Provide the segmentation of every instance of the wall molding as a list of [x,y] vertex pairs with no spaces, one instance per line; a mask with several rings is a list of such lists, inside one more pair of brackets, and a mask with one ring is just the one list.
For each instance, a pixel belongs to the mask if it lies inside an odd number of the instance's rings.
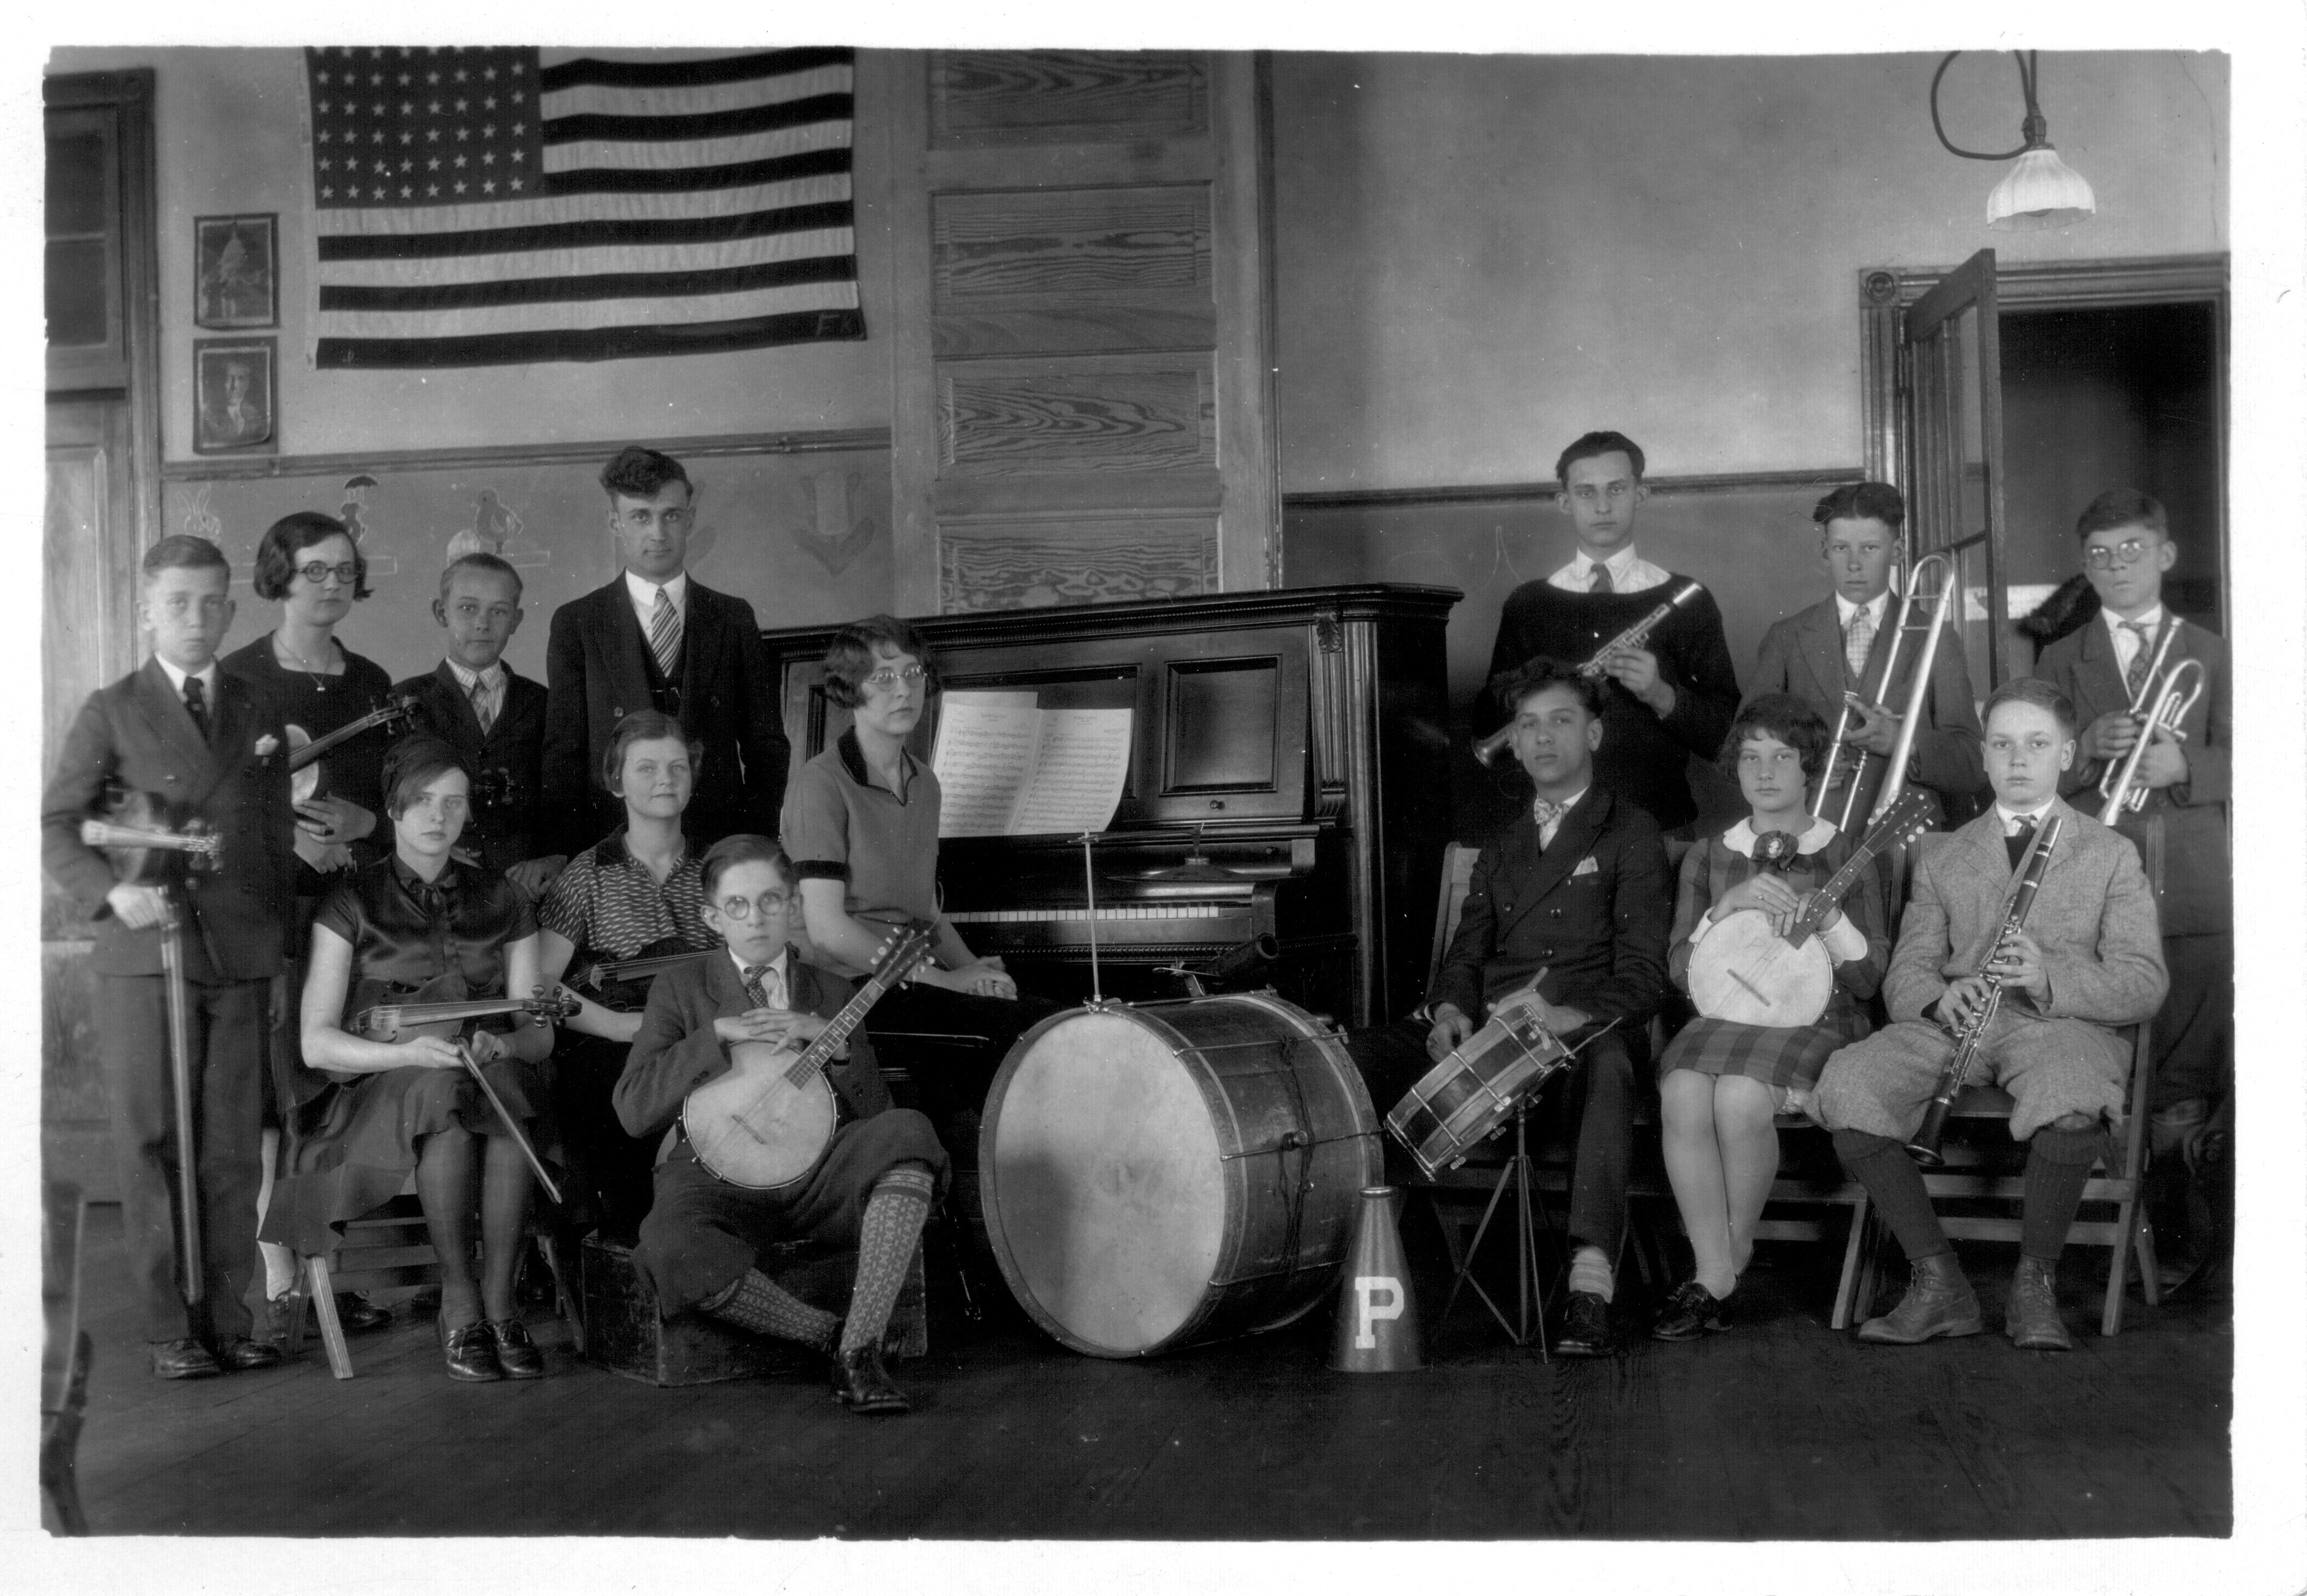
[[163,463],[160,476],[168,483],[342,476],[353,473],[522,466],[577,461],[605,461],[621,448],[638,442],[687,461],[702,458],[889,449],[889,429],[871,427],[639,440],[630,439],[474,447],[175,460]]
[[[1445,485],[1411,488],[1369,488],[1340,491],[1284,493],[1284,510],[1300,511],[1360,508],[1401,508],[1474,503],[1553,503],[1558,489],[1553,481],[1489,485]],[[1674,496],[1728,492],[1767,491],[1816,487],[1821,490],[1865,478],[1861,468],[1839,466],[1780,470],[1649,476],[1645,485],[1653,495]]]

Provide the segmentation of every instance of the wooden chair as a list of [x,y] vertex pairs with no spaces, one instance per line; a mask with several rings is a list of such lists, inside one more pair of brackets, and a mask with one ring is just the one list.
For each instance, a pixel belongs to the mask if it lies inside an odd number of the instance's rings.
[[46,1336],[41,1374],[41,1433],[38,1463],[45,1526],[56,1533],[81,1537],[90,1532],[77,1494],[76,1454],[85,1408],[92,1348],[90,1335],[81,1326],[81,1264],[87,1205],[77,1185],[50,1180],[44,1190],[44,1267],[42,1287]]

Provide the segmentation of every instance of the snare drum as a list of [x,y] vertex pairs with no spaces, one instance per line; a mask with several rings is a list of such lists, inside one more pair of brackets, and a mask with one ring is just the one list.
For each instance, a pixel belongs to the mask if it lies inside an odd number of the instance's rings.
[[1527,1006],[1511,1005],[1494,1011],[1488,1023],[1422,1077],[1386,1116],[1386,1128],[1411,1154],[1428,1178],[1460,1163],[1475,1146],[1496,1130],[1543,1078],[1569,1063],[1570,1053]]
[[1337,1033],[1273,994],[1244,993],[1134,1006],[1107,1003],[1054,1016],[1025,1033],[1008,1055],[987,1095],[979,1142],[984,1216],[992,1248],[1012,1294],[1042,1329],[1076,1351],[1112,1358],[1146,1355],[1290,1323],[1328,1297],[1350,1242],[1359,1191],[1382,1179],[1382,1150],[1368,1094]]

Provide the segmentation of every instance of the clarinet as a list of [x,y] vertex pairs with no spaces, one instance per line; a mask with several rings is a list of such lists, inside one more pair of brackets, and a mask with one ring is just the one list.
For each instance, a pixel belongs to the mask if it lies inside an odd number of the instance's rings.
[[[1940,1148],[1951,1105],[1967,1083],[1987,1031],[2001,1005],[2003,979],[2000,974],[1985,974],[1987,990],[1958,1034],[1955,1052],[1946,1067],[1915,1135],[1906,1143],[1906,1149],[1924,1168],[1939,1168],[1944,1162]],[[2036,834],[2004,906],[2003,921],[1981,965],[1982,974],[1991,965],[2009,939],[2023,929],[2064,822],[2064,816],[2053,813]]]

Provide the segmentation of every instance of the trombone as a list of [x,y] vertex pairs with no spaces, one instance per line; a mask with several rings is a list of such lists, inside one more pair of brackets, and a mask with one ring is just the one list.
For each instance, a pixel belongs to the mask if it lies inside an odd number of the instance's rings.
[[[1929,691],[1936,652],[1956,588],[1952,561],[1943,553],[1926,555],[1910,567],[1889,644],[1884,650],[1879,692],[1894,680],[1902,639],[1916,629],[1912,614],[1925,571],[1934,564],[1943,568],[1921,653],[1881,790],[1869,819],[1880,819],[1901,794],[1925,693]],[[1829,817],[1841,832],[1848,832],[1855,819],[1859,791],[1871,753],[1848,745],[1857,726],[1856,697],[1847,692],[1819,781],[1819,790],[1811,812],[1815,818],[1825,814],[1829,794],[1840,772],[1844,777],[1840,813]]]
[[2183,723],[2205,689],[2206,671],[2200,659],[2183,658],[2165,671],[2161,668],[2178,628],[2167,621],[2150,669],[2129,712],[2139,723],[2138,736],[2120,764],[2109,763],[2097,789],[2105,802],[2098,819],[2110,826],[2125,811],[2137,812],[2143,808],[2148,790],[2136,780],[2145,753],[2157,729],[2166,731],[2175,739],[2184,741]]

